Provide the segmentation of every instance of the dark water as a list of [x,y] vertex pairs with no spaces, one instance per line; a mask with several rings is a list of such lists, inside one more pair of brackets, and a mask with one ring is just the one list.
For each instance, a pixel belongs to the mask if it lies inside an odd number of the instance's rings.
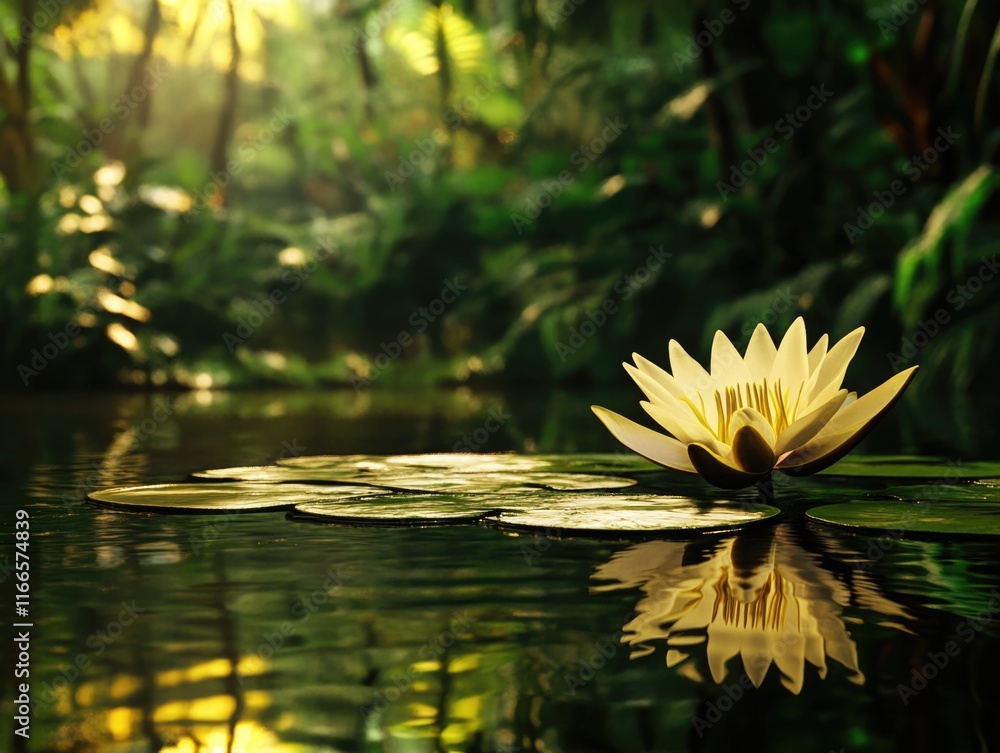
[[[891,537],[878,541],[805,524],[793,503],[780,525],[687,542],[550,539],[472,527],[394,529],[305,524],[276,513],[233,516],[159,516],[108,511],[80,503],[84,491],[114,485],[178,480],[194,470],[266,462],[283,453],[394,453],[467,450],[604,451],[615,449],[590,416],[585,395],[509,399],[461,391],[409,394],[252,393],[169,396],[48,396],[5,400],[1,588],[5,605],[13,604],[13,520],[19,507],[31,514],[31,693],[35,702],[29,741],[19,749],[37,751],[729,751],[999,751],[1000,612],[991,614],[991,594],[1000,586],[999,547],[971,540],[920,541]],[[1,684],[9,701],[17,653],[6,639]],[[0,729],[11,740],[11,704],[5,702]],[[483,437],[491,410],[502,429]],[[5,637],[13,613],[5,607]]]

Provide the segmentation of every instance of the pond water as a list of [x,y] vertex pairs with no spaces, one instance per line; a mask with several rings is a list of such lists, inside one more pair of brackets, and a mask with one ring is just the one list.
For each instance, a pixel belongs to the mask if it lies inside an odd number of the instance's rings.
[[[310,524],[275,511],[241,515],[156,515],[106,509],[82,503],[83,494],[102,487],[179,481],[198,470],[268,463],[281,456],[345,453],[387,454],[437,451],[612,452],[618,449],[588,411],[590,395],[503,397],[462,391],[416,393],[192,393],[181,395],[57,395],[6,400],[3,447],[3,581],[11,581],[13,511],[25,507],[31,514],[31,691],[34,703],[30,742],[15,737],[15,751],[718,751],[979,751],[1000,749],[1000,694],[994,674],[1000,667],[1000,546],[979,538],[914,538],[898,532],[855,532],[807,521],[803,513],[811,504],[859,499],[901,480],[796,480],[779,486],[782,518],[734,533],[682,538],[565,537],[468,525],[400,528]],[[653,480],[661,491],[699,495],[709,490],[662,475]],[[4,660],[4,695],[11,691],[13,661]],[[11,706],[6,703],[0,729],[10,740]]]

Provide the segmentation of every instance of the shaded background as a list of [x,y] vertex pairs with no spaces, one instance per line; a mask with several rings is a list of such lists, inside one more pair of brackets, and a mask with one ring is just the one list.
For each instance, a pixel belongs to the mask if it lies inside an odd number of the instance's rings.
[[805,315],[812,335],[869,327],[850,381],[862,392],[915,361],[923,368],[896,416],[895,448],[988,455],[998,409],[986,365],[997,361],[996,179],[998,5],[974,1],[909,3],[629,2],[283,2],[263,0],[6,0],[1,7],[0,134],[3,384],[9,388],[339,386],[356,390],[433,385],[603,387],[621,392],[622,408],[638,397],[619,366],[635,350],[662,362],[671,336],[703,359],[717,327],[742,344],[759,320],[777,334],[797,315]]

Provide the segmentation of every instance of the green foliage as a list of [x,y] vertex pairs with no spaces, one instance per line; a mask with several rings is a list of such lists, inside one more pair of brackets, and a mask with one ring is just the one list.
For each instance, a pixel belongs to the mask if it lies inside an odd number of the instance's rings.
[[[639,3],[464,3],[453,6],[403,0],[324,11],[302,5],[298,23],[262,20],[260,49],[245,49],[238,95],[224,176],[213,173],[210,145],[221,113],[224,70],[168,51],[187,33],[181,18],[166,11],[156,40],[172,71],[149,93],[151,112],[138,107],[69,170],[57,172],[118,97],[136,58],[134,49],[96,57],[56,54],[53,25],[39,32],[32,53],[35,158],[41,178],[29,188],[6,183],[0,253],[12,273],[4,283],[5,383],[22,384],[17,368],[53,333],[78,320],[83,332],[31,384],[197,384],[288,384],[464,381],[621,382],[619,363],[636,350],[662,361],[671,336],[705,354],[716,327],[744,342],[758,320],[780,328],[804,312],[814,333],[868,326],[867,359],[853,377],[862,390],[897,366],[892,354],[923,365],[917,395],[989,390],[982,366],[997,358],[998,297],[991,281],[958,307],[953,294],[996,250],[996,77],[991,75],[999,10],[987,4],[946,2],[939,13],[921,5],[910,17],[895,6],[715,3],[704,7]],[[943,309],[949,322],[917,352],[906,356],[906,343]],[[449,279],[468,289],[432,318],[423,314]],[[245,338],[237,331],[275,290],[286,296]],[[115,160],[127,168],[123,183],[102,189],[90,176]],[[147,322],[101,304],[108,291],[151,312]],[[91,253],[103,250],[124,269],[116,276],[93,266]],[[410,341],[383,369],[376,360],[404,333]],[[112,324],[135,334],[137,345],[127,349],[108,335]],[[3,26],[10,38],[17,13],[4,9]],[[3,60],[4,80],[14,81],[17,61]],[[274,127],[275,113],[285,110],[289,121]],[[217,44],[228,45],[224,23]]]

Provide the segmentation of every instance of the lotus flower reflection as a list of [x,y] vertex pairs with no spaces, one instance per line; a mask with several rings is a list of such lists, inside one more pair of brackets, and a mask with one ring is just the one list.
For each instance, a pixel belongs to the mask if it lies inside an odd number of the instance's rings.
[[622,643],[631,646],[633,660],[655,653],[657,646],[666,643],[666,664],[692,679],[702,681],[699,665],[706,660],[714,683],[723,684],[729,661],[738,656],[749,681],[759,688],[773,664],[777,667],[782,685],[796,695],[803,689],[807,662],[816,668],[820,679],[826,678],[829,658],[845,668],[848,681],[860,685],[865,681],[848,623],[857,620],[844,613],[853,604],[886,617],[877,624],[908,632],[912,616],[900,605],[881,595],[872,579],[859,569],[847,582],[835,576],[822,564],[832,553],[824,549],[809,552],[792,527],[782,524],[766,535],[742,534],[731,538],[690,542],[646,541],[619,552],[593,572],[592,594],[640,588],[644,595],[636,604],[635,615],[623,628]]
[[669,341],[670,373],[635,353],[635,365],[623,364],[648,399],[641,407],[672,436],[658,433],[600,406],[592,406],[595,413],[616,438],[638,454],[662,466],[698,474],[718,487],[733,489],[749,486],[767,477],[774,468],[792,476],[804,476],[823,470],[845,456],[892,406],[915,375],[916,366],[900,372],[861,398],[840,386],[865,330],[859,327],[830,348],[825,333],[809,351],[804,320],[797,317],[776,348],[764,325],[758,324],[742,357],[724,333],[717,331],[712,346],[710,374],[674,340]]

